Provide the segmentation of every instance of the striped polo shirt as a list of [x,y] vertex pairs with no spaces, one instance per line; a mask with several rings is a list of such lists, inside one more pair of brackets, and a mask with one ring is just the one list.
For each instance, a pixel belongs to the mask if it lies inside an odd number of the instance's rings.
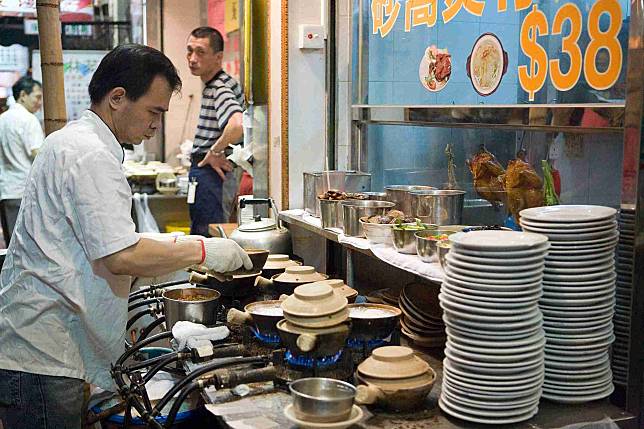
[[243,112],[244,108],[244,98],[242,89],[238,82],[224,71],[220,70],[211,80],[207,82],[203,90],[200,114],[192,151],[193,154],[205,154],[209,149],[220,137],[231,116],[237,112]]

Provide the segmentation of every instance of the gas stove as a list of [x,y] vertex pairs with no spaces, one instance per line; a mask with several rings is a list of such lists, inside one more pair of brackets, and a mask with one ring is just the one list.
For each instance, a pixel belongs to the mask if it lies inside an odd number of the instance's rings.
[[354,365],[351,350],[347,348],[343,348],[333,355],[316,357],[305,357],[296,355],[285,349],[276,350],[273,354],[273,364],[276,369],[276,386],[285,386],[290,382],[298,379],[310,377],[319,377],[332,378],[340,380],[350,380],[354,371]]

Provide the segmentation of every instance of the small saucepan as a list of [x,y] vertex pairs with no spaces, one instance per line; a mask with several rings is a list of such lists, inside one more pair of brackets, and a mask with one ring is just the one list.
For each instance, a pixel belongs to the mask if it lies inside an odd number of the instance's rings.
[[270,300],[268,301],[260,301],[251,303],[245,306],[243,312],[236,309],[230,309],[227,315],[227,322],[232,325],[242,325],[246,324],[251,326],[261,334],[266,335],[277,336],[278,332],[276,326],[278,322],[284,318],[280,300]]
[[352,304],[348,305],[349,311],[349,317],[351,321],[351,329],[350,338],[360,340],[385,339],[391,335],[398,325],[401,314],[401,310],[393,306],[382,304],[367,303],[363,304]]
[[220,304],[219,301],[221,295],[218,291],[207,288],[193,287],[168,290],[163,293],[164,307],[164,313],[166,320],[166,325],[170,331],[177,321],[188,321],[202,324],[208,326],[216,324]]

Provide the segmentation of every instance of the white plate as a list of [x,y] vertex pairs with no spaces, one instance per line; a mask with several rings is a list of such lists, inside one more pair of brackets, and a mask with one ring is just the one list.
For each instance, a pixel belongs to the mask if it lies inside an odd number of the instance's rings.
[[523,395],[501,396],[491,396],[487,393],[481,394],[467,390],[455,385],[449,385],[446,383],[441,384],[441,391],[446,390],[453,396],[465,399],[463,405],[471,401],[490,403],[495,405],[499,408],[504,409],[508,408],[503,404],[514,404],[509,407],[514,408],[522,405],[517,405],[524,402],[529,398],[532,398],[541,394],[541,389],[536,389],[532,392]]
[[596,394],[567,396],[563,395],[558,395],[554,393],[548,393],[544,392],[541,397],[554,402],[566,404],[580,404],[596,400],[605,398],[611,395],[614,390],[614,386],[612,384],[605,389],[605,390],[601,392]]
[[552,286],[561,286],[571,288],[580,288],[598,286],[607,284],[615,281],[618,275],[614,272],[605,278],[585,280],[574,280],[566,279],[562,281],[552,280],[543,280],[543,287]]
[[294,406],[292,403],[286,406],[283,412],[286,418],[300,428],[305,429],[344,429],[353,425],[362,419],[364,413],[360,407],[356,405],[353,405],[349,419],[341,422],[323,423],[317,423],[299,420],[295,417]]
[[480,349],[472,351],[465,350],[458,345],[448,340],[445,347],[446,352],[449,349],[452,354],[467,360],[474,366],[493,368],[498,366],[519,367],[525,365],[525,361],[531,361],[537,359],[544,359],[543,345],[541,345],[535,350],[515,355],[508,356],[500,355],[486,355],[481,353]]
[[[575,299],[582,300],[587,299],[591,299],[610,294],[610,295],[614,295],[617,289],[614,283],[607,283],[604,287],[595,290],[580,292],[576,287],[562,287],[544,286],[543,291],[542,298],[547,299],[561,299],[559,300]],[[618,298],[618,300],[622,298]]]
[[543,385],[543,392],[545,393],[561,395],[569,395],[573,396],[578,394],[582,395],[593,394],[599,393],[605,390],[606,386],[612,385],[611,381],[612,377],[608,377],[608,380],[603,380],[595,385],[576,387],[565,388],[565,386],[561,386],[557,385],[554,386],[550,385]]
[[463,383],[455,379],[445,377],[443,380],[443,385],[447,385],[455,390],[464,390],[479,395],[488,395],[492,398],[501,398],[505,399],[510,398],[514,398],[518,396],[527,396],[541,390],[542,384],[542,380],[539,380],[533,384],[525,387],[526,388],[521,387],[517,390],[511,391],[489,390],[491,389],[484,390],[477,388],[477,386],[467,383]]
[[608,252],[603,254],[598,254],[596,258],[581,261],[577,260],[566,260],[563,258],[560,260],[546,259],[546,267],[550,269],[551,268],[561,268],[592,267],[600,265],[604,265],[608,263],[613,263],[614,259],[614,255],[613,252]]
[[552,267],[547,264],[543,273],[549,275],[556,274],[583,274],[597,272],[613,272],[615,264],[613,258],[609,258],[607,261],[600,265],[579,267],[566,268]]
[[484,330],[492,335],[497,332],[499,336],[506,336],[529,332],[542,323],[542,313],[538,310],[532,313],[532,317],[527,319],[508,323],[501,325],[497,322],[481,321],[464,319],[460,317],[460,313],[455,314],[456,318],[449,311],[443,314],[443,321],[456,329],[460,329],[474,331]]
[[450,251],[449,254],[455,259],[459,261],[468,262],[474,264],[497,265],[502,264],[505,266],[522,266],[529,265],[543,261],[544,252],[532,256],[519,258],[503,257],[499,258],[470,256],[470,255],[458,252],[454,252]]
[[497,418],[482,417],[478,415],[474,415],[460,411],[458,410],[463,407],[455,408],[450,400],[445,400],[442,395],[439,399],[439,406],[444,412],[448,414],[463,420],[475,423],[490,424],[496,425],[516,423],[528,420],[538,412],[538,404],[534,406],[534,408],[524,414],[512,417],[513,416],[508,416],[507,411],[503,411],[506,417],[501,416]]
[[450,350],[446,349],[445,354],[451,361],[461,365],[462,366],[470,367],[478,373],[495,375],[504,374],[515,374],[520,371],[530,371],[536,368],[543,368],[544,364],[544,358],[541,356],[517,364],[512,365],[507,363],[499,364],[491,364],[481,365],[480,363],[472,362],[466,358],[456,354]]
[[598,282],[601,280],[606,280],[611,279],[615,273],[613,268],[603,271],[599,271],[591,273],[583,274],[544,274],[543,281],[549,283],[555,282],[556,283],[560,283],[562,282],[566,284],[577,282],[594,280]]
[[560,370],[577,371],[585,370],[596,367],[610,361],[609,357],[607,353],[581,361],[565,360],[555,360],[548,358],[545,361],[545,368],[547,369],[551,368],[556,370]]
[[534,378],[544,373],[544,367],[538,366],[528,371],[524,371],[508,374],[482,374],[478,373],[476,368],[470,367],[466,365],[460,365],[445,358],[443,361],[443,367],[462,377],[471,378],[482,381],[488,381],[496,383],[515,383],[521,380]]
[[452,330],[458,332],[461,337],[466,337],[476,339],[488,340],[493,339],[500,341],[506,341],[517,340],[532,336],[541,330],[542,328],[541,322],[537,322],[532,326],[528,326],[508,331],[499,331],[487,330],[487,331],[462,325],[455,325],[449,318],[445,322],[446,326]]
[[551,345],[560,345],[564,346],[571,345],[580,345],[591,344],[608,339],[613,336],[613,328],[609,324],[607,328],[599,332],[591,334],[583,334],[579,336],[571,335],[554,335],[548,332],[547,343]]
[[559,370],[547,368],[545,370],[545,375],[546,379],[555,380],[560,380],[567,381],[565,380],[577,381],[593,379],[600,377],[609,371],[610,371],[610,365],[608,361],[606,363],[598,366],[584,369],[576,369],[567,371],[565,370]]
[[479,282],[471,281],[464,277],[447,274],[444,281],[452,285],[456,285],[463,288],[472,289],[484,292],[492,292],[496,293],[500,296],[510,293],[514,296],[522,296],[534,294],[541,289],[541,279],[539,278],[530,283],[506,284],[495,282],[487,282],[483,283]]
[[481,277],[474,276],[469,271],[461,269],[457,267],[446,266],[445,271],[448,278],[454,278],[477,283],[487,282],[489,283],[501,285],[525,285],[539,282],[542,278],[543,269],[537,270],[525,277],[516,278],[518,277],[511,274],[504,274],[503,278]]
[[564,248],[551,248],[548,253],[546,257],[559,257],[563,256],[568,257],[578,257],[582,259],[594,258],[596,254],[608,251],[614,251],[615,247],[615,243],[609,243],[604,245],[598,246],[592,246],[589,248],[578,248],[574,249]]
[[442,289],[447,288],[451,294],[459,294],[456,296],[467,296],[480,302],[497,303],[520,303],[531,302],[541,296],[541,292],[537,284],[530,290],[518,292],[509,291],[483,290],[475,289],[455,283],[453,280],[444,280],[441,286]]
[[579,229],[593,228],[611,226],[614,224],[615,220],[611,218],[597,221],[572,223],[550,222],[536,221],[523,218],[520,221],[521,225],[526,225],[530,227],[537,228],[564,230],[574,230],[579,233]]
[[444,380],[448,380],[451,385],[465,389],[481,392],[487,392],[516,394],[516,392],[524,392],[540,386],[544,380],[544,375],[542,372],[533,378],[519,381],[500,383],[488,381],[472,380],[466,377],[461,377],[453,373],[449,370],[445,368],[444,371]]
[[562,310],[558,309],[549,309],[542,306],[539,308],[545,317],[554,317],[570,319],[574,319],[598,317],[608,314],[613,314],[613,306],[612,304],[608,307],[599,307],[595,308],[589,307],[577,307],[580,309],[572,313],[573,307],[567,307]]
[[557,379],[546,380],[543,385],[543,388],[552,392],[556,391],[561,393],[568,392],[572,393],[579,392],[586,392],[590,390],[604,388],[607,384],[612,382],[612,373],[610,370],[602,376],[595,378],[597,379],[579,380],[568,380],[564,381]]
[[569,329],[578,328],[582,329],[600,326],[605,323],[607,323],[612,319],[614,319],[616,315],[613,314],[612,309],[608,309],[605,314],[603,314],[597,317],[585,317],[578,319],[572,319],[569,317],[559,318],[555,317],[545,316],[543,321],[544,329],[548,332],[548,327],[561,328],[565,328]]
[[[541,296],[541,292],[537,289],[528,295],[509,295],[501,296],[490,294],[484,292],[458,287],[446,281],[441,284],[441,290],[456,298],[473,300],[483,307],[508,306],[524,306],[531,305],[537,302]],[[476,294],[478,291],[480,295]]]
[[542,234],[550,236],[552,235],[556,237],[562,235],[579,235],[578,239],[583,240],[589,238],[581,238],[591,234],[600,233],[605,234],[617,230],[617,221],[613,221],[607,224],[583,228],[554,228],[547,226],[534,226],[530,224],[522,222],[522,227],[524,231]]
[[565,240],[561,240],[551,237],[549,241],[551,245],[550,249],[557,251],[565,250],[586,249],[601,247],[605,247],[608,245],[615,245],[618,241],[619,235],[618,231],[604,237],[589,239],[579,239]]
[[573,223],[598,221],[615,217],[617,210],[613,208],[600,206],[586,205],[559,205],[557,206],[548,206],[531,208],[520,211],[519,216],[526,219],[541,222],[550,222]]
[[586,307],[605,302],[608,299],[613,299],[614,291],[610,291],[605,294],[593,298],[581,299],[576,299],[573,293],[566,297],[562,297],[560,296],[552,298],[548,297],[542,297],[540,300],[540,304],[542,305],[558,307]]
[[525,406],[538,403],[541,391],[527,397],[526,399],[511,401],[500,400],[490,401],[481,401],[470,399],[463,394],[455,392],[449,386],[442,386],[441,393],[446,396],[451,400],[456,401],[466,407],[482,408],[489,410],[511,410]]
[[[612,233],[617,229],[613,229],[609,231],[592,232],[588,233],[582,233],[578,234],[576,233],[568,234],[558,233],[560,234],[540,232],[545,235],[546,235],[553,244],[558,243],[570,241],[573,242],[584,241],[601,240],[605,239],[607,241],[614,239],[616,233]],[[532,232],[530,229],[526,229],[527,231]]]
[[483,309],[467,305],[457,303],[453,301],[448,297],[443,294],[439,294],[439,306],[446,312],[461,318],[466,319],[483,322],[494,323],[505,323],[518,322],[532,319],[535,314],[539,312],[539,307],[535,307],[526,311],[504,310]]
[[502,251],[519,250],[517,251],[539,248],[548,242],[548,238],[544,235],[513,231],[483,230],[485,231],[475,231],[467,233],[458,233],[450,235],[450,240],[453,247],[477,250]]
[[486,340],[478,339],[473,339],[463,336],[458,332],[447,327],[446,331],[449,341],[460,344],[464,347],[472,347],[485,349],[484,354],[516,354],[518,349],[532,350],[540,344],[544,342],[545,334],[543,330],[538,332],[534,335],[519,340],[503,341],[492,338]]
[[583,253],[579,251],[571,252],[567,251],[561,252],[549,252],[546,256],[546,262],[551,261],[583,261],[592,260],[603,257],[609,255],[614,255],[615,251],[613,246],[609,246],[604,249],[596,251],[592,251],[587,253]]
[[486,276],[488,272],[493,274],[509,272],[514,274],[543,268],[544,264],[544,259],[542,258],[535,263],[524,265],[510,265],[510,266],[503,264],[501,260],[497,261],[497,264],[477,263],[471,263],[466,261],[462,261],[458,255],[449,253],[445,256],[449,266],[455,266],[475,273],[479,272]]
[[544,244],[533,249],[527,250],[494,251],[480,250],[474,250],[470,249],[453,247],[450,249],[450,253],[455,253],[463,255],[486,258],[492,258],[511,259],[515,258],[519,259],[545,255],[550,247],[549,243]]
[[441,294],[446,295],[449,300],[457,304],[473,306],[482,308],[480,314],[501,314],[493,310],[520,312],[523,311],[529,311],[534,308],[538,308],[539,295],[535,295],[532,301],[526,302],[506,302],[502,301],[494,302],[485,302],[474,299],[470,296],[459,294],[451,291],[443,286]]

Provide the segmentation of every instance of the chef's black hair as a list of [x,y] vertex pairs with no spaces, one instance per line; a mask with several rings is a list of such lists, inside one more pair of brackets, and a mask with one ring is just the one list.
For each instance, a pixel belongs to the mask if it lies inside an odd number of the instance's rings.
[[13,97],[17,102],[23,90],[28,96],[33,91],[34,87],[38,86],[42,88],[42,86],[40,82],[36,80],[29,76],[23,76],[14,84],[12,88]]
[[181,90],[181,80],[175,67],[172,63],[162,52],[147,46],[136,44],[124,44],[116,47],[103,58],[95,72],[89,84],[89,94],[92,103],[99,103],[114,88],[121,87],[125,89],[128,99],[135,101],[147,92],[155,76],[163,76],[175,93]]
[[209,38],[209,44],[214,53],[220,52],[224,50],[224,41],[221,33],[217,30],[211,27],[203,26],[205,27],[199,27],[195,29],[191,32],[191,36],[198,38]]

